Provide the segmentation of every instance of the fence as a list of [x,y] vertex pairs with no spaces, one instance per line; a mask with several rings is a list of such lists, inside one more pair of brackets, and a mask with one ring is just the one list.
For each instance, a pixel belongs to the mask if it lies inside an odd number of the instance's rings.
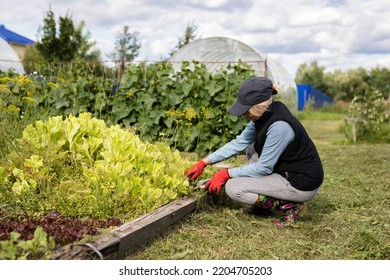
[[[15,61],[0,59],[0,71],[7,72],[9,69],[18,74],[24,74],[28,75],[35,72],[41,72],[41,69],[49,70],[51,75],[55,75],[55,72],[62,71],[67,71],[71,72],[75,68],[83,68],[87,73],[92,74],[101,73],[103,67],[107,71],[121,73],[129,64],[144,65],[146,69],[149,65],[153,65],[161,63],[170,63],[175,70],[180,70],[184,61],[173,61],[167,60],[151,61],[149,60],[128,62],[130,61],[81,61],[63,62],[59,61],[53,62],[37,62]],[[267,64],[267,60],[257,61],[244,61],[240,60],[238,61],[197,61],[200,63],[204,64],[211,73],[217,72],[222,68],[226,69],[227,65],[245,64],[251,67],[255,71],[256,75],[267,77],[269,74]]]

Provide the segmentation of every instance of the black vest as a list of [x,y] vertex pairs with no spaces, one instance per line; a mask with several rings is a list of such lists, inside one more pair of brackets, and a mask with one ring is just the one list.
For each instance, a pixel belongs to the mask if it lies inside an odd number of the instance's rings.
[[266,133],[271,124],[277,121],[285,121],[291,126],[295,134],[294,140],[287,146],[274,167],[273,172],[281,175],[289,181],[293,187],[300,190],[307,191],[317,189],[322,183],[324,175],[321,161],[315,146],[302,125],[291,113],[283,103],[276,101],[270,105],[270,111],[265,112],[261,118],[255,122],[256,131],[255,148],[260,157],[266,138]]

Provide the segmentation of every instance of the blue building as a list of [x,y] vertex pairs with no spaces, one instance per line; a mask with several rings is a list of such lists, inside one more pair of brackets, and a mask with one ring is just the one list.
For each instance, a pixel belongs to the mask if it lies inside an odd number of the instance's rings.
[[330,104],[334,103],[334,100],[325,94],[314,87],[308,84],[297,84],[298,102],[298,109],[299,111],[304,109],[306,103],[312,98],[314,102],[313,107],[316,108],[320,108],[324,106],[326,104]]

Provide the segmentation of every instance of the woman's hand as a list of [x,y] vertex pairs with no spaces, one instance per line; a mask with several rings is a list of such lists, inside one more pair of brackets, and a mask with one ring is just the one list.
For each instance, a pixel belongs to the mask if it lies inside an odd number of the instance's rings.
[[200,160],[188,170],[185,174],[189,179],[191,181],[195,180],[198,177],[203,173],[204,169],[207,165],[203,160]]
[[228,174],[228,169],[224,169],[215,173],[215,175],[206,183],[205,188],[207,190],[211,193],[214,193],[219,194],[220,191],[222,187],[230,177],[229,172]]

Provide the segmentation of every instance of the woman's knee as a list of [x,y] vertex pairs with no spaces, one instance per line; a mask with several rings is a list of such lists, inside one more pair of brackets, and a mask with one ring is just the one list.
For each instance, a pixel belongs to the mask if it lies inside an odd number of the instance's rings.
[[237,192],[238,188],[234,187],[236,185],[232,182],[235,180],[230,179],[232,180],[228,180],[225,185],[225,191],[228,196],[232,198],[237,198],[235,197],[239,196],[239,193]]
[[258,196],[257,194],[250,191],[249,192],[247,188],[243,187],[242,180],[238,179],[231,179],[226,182],[225,189],[226,194],[233,200],[246,204],[253,204],[257,200]]

